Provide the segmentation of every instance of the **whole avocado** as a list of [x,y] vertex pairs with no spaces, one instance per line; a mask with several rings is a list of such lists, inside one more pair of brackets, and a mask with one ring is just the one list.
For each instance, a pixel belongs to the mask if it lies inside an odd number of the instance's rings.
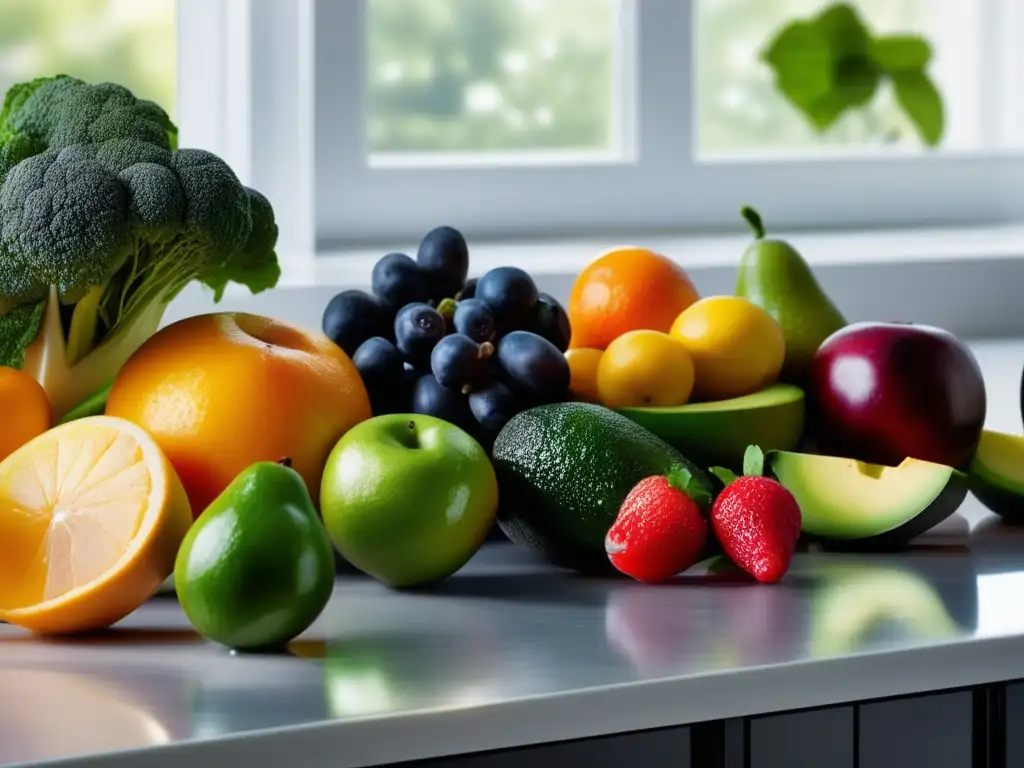
[[606,573],[612,571],[603,543],[628,492],[643,478],[666,473],[675,465],[685,466],[706,488],[708,499],[714,494],[710,477],[664,441],[626,417],[598,405],[572,402],[542,405],[517,414],[503,428],[494,442],[493,460],[500,487],[499,527],[515,543],[537,551],[555,565],[585,573]]

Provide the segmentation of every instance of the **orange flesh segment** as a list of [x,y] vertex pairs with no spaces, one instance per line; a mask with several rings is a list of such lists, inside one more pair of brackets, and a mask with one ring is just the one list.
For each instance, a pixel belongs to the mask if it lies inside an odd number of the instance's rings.
[[56,599],[104,575],[126,554],[147,514],[153,482],[140,445],[131,435],[113,428],[93,426],[82,430],[61,430],[60,438],[39,437],[30,450],[21,450],[6,460],[0,473],[0,613]]

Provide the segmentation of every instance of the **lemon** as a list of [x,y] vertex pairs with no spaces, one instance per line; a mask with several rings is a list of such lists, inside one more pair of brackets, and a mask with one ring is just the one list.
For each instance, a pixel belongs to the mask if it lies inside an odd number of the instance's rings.
[[583,402],[600,403],[600,399],[597,387],[597,376],[598,366],[604,351],[598,349],[581,347],[570,349],[564,353],[569,364],[570,372],[569,396],[574,400]]
[[31,440],[0,463],[0,619],[45,635],[99,630],[121,620],[148,599],[172,571],[176,553],[192,522],[191,510],[180,481],[164,454],[146,432],[125,420],[98,415],[59,426]]
[[744,396],[761,390],[777,381],[785,356],[785,341],[781,327],[768,313],[745,298],[734,296],[712,296],[697,301],[678,316],[669,334],[684,346],[690,355],[695,373],[694,400],[719,400]]
[[651,330],[635,330],[619,336],[606,349],[600,359],[597,372],[597,387],[601,405],[611,408],[675,406],[685,404],[691,395],[694,383],[694,366],[685,348],[668,334]]

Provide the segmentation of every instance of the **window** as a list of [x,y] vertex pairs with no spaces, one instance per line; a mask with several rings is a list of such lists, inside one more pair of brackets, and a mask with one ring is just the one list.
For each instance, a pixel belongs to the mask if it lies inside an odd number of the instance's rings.
[[[893,148],[921,153],[925,150],[914,128],[895,102],[892,86],[886,82],[866,105],[847,113],[822,135],[775,90],[772,73],[759,54],[782,23],[791,19],[812,17],[829,4],[815,0],[777,0],[769,4],[750,0],[702,0],[697,4],[696,33],[697,48],[696,65],[698,128],[697,152],[699,157],[716,157],[819,153],[842,151],[880,151]],[[943,150],[979,149],[982,141],[982,105],[970,95],[979,95],[977,33],[970,28],[981,20],[977,10],[955,0],[859,0],[856,10],[875,35],[914,32],[938,47],[937,58],[931,70],[945,99],[946,119],[953,129],[945,132],[941,146]]]
[[817,132],[775,86],[773,73],[762,57],[777,30],[835,4],[821,0],[362,0],[343,3],[313,0],[309,20],[313,62],[311,179],[314,235],[321,246],[413,238],[437,223],[449,222],[477,236],[541,235],[735,227],[740,204],[755,203],[775,226],[843,227],[1000,221],[1020,214],[1024,166],[1017,152],[1024,136],[1011,76],[1017,69],[1016,16],[1022,15],[1015,0],[860,0],[851,4],[872,35],[907,33],[923,36],[933,52],[925,73],[940,90],[945,118],[941,142],[928,148],[897,103],[891,84],[882,80],[869,102],[849,111],[825,132]]
[[5,92],[14,83],[41,76],[64,73],[92,82],[113,81],[126,86],[140,96],[157,101],[173,115],[176,98],[176,4],[174,0],[147,0],[143,3],[133,0],[32,0],[28,2],[0,1],[0,92]]
[[366,13],[367,65],[365,73],[366,145],[372,166],[493,162],[496,153],[508,153],[516,163],[545,157],[553,163],[591,158],[618,159],[623,158],[623,113],[615,107],[621,103],[619,9],[615,0],[370,0]]
[[474,236],[569,235],[735,227],[740,204],[757,204],[775,228],[1005,221],[1024,214],[1024,97],[1012,76],[1021,70],[1024,5],[1016,0],[851,0],[851,5],[873,34],[910,33],[925,37],[934,52],[927,71],[942,95],[946,123],[938,147],[925,147],[885,82],[869,101],[819,133],[779,91],[763,54],[780,28],[836,5],[835,0],[405,0],[37,0],[31,3],[0,3],[0,84],[62,70],[90,80],[116,80],[168,106],[182,127],[182,142],[220,152],[247,182],[266,190],[280,212],[284,235],[293,249],[413,238],[441,221],[458,225]]

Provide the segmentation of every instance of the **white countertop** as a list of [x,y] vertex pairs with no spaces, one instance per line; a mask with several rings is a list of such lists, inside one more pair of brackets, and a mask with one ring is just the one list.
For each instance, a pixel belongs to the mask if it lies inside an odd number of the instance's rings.
[[[1006,529],[969,497],[961,512],[973,530],[967,547],[920,548],[897,556],[799,554],[783,583],[767,586],[684,576],[676,584],[654,587],[621,580],[586,580],[552,570],[512,545],[490,545],[458,575],[432,593],[393,593],[366,578],[340,578],[329,607],[295,647],[295,657],[232,656],[193,634],[172,597],[157,597],[107,634],[73,641],[36,641],[15,627],[0,625],[0,766],[68,758],[64,765],[138,766],[276,765],[350,768],[982,683],[1024,677],[1024,532]],[[1019,389],[1024,343],[974,344],[989,385],[990,427],[1020,432]]]

